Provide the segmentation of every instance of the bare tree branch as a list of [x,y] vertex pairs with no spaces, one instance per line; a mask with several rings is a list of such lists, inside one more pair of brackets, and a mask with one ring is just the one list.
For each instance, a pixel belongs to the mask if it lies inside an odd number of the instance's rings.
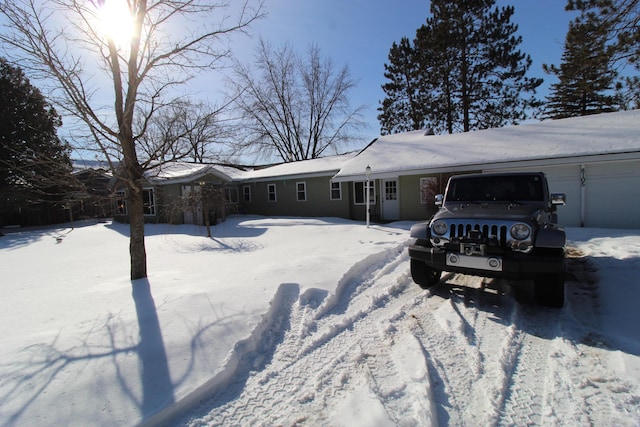
[[241,116],[245,132],[240,148],[250,154],[260,153],[264,157],[275,155],[286,162],[322,157],[330,149],[337,151],[354,139],[350,132],[363,126],[361,115],[365,106],[351,108],[347,95],[356,85],[356,81],[350,78],[348,66],[336,71],[330,59],[323,59],[318,46],[310,46],[306,57],[298,56],[287,43],[278,50],[261,39],[254,65],[236,64],[234,71],[235,78],[231,83],[235,88],[237,96],[236,106]]
[[[121,18],[124,24],[127,13],[132,21],[131,35],[125,43],[119,44],[114,33],[103,27],[101,17],[106,1],[70,0],[0,0],[0,12],[8,21],[10,31],[0,34],[0,41],[10,48],[14,60],[19,61],[28,72],[53,82],[50,99],[65,112],[86,124],[85,136],[93,138],[92,145],[97,146],[113,165],[115,155],[122,165],[121,175],[127,185],[129,218],[131,230],[131,279],[146,278],[146,256],[144,244],[144,215],[142,193],[143,169],[160,153],[148,153],[149,159],[138,160],[138,142],[149,128],[149,123],[155,116],[168,107],[172,89],[187,82],[198,73],[215,68],[216,64],[229,55],[228,36],[245,32],[252,23],[263,16],[263,0],[244,1],[235,20],[225,14],[226,3],[194,0],[127,0],[128,11]],[[112,83],[111,92],[99,83],[106,80]]]

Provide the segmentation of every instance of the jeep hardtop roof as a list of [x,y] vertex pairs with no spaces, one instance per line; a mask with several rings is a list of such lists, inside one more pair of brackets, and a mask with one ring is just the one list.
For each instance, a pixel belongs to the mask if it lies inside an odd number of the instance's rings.
[[544,172],[516,172],[514,173],[497,173],[456,175],[451,178],[446,189],[445,202],[462,202],[466,201],[479,202],[505,202],[519,201],[542,202],[546,201],[546,183]]

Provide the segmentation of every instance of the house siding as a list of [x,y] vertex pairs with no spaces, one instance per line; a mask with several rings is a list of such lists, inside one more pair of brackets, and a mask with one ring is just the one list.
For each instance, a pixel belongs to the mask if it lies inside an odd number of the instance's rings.
[[[356,204],[355,199],[355,190],[354,181],[350,181],[348,182],[342,182],[343,187],[343,199],[345,196],[345,190],[347,191],[348,197],[348,214],[343,217],[345,218],[360,221],[366,221],[366,203]],[[370,220],[374,222],[379,222],[381,218],[380,199],[380,180],[371,179],[370,184],[375,190],[375,202],[370,204]],[[360,183],[364,181],[356,181]]]
[[438,210],[433,201],[429,201],[423,204],[421,197],[421,178],[436,178],[438,187],[434,189],[435,194],[443,194],[445,190],[449,178],[455,174],[466,173],[476,173],[480,171],[476,170],[470,170],[465,172],[449,173],[420,174],[416,175],[405,175],[399,177],[400,207],[400,220],[411,220],[418,221],[428,219]]
[[[342,200],[331,200],[330,176],[323,177],[279,179],[260,181],[240,184],[241,206],[246,213],[270,216],[332,217],[349,217],[349,200],[347,190],[347,183],[342,183]],[[297,201],[297,184],[305,182],[306,192],[306,201]],[[251,202],[247,202],[242,199],[242,187],[249,185],[251,189]],[[268,201],[268,187],[271,184],[276,186],[276,201]]]
[[432,203],[422,203],[421,198],[421,193],[420,182],[421,178],[437,178],[439,190],[442,192],[446,183],[442,184],[442,174],[434,174],[432,175],[414,175],[402,176],[399,178],[400,204],[400,217],[404,220],[423,220],[429,218],[437,211],[437,207]]

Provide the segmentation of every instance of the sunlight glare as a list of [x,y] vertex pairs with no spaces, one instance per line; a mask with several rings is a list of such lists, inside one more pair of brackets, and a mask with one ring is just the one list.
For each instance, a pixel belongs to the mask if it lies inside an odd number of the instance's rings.
[[99,18],[102,29],[106,37],[111,38],[117,47],[124,47],[129,44],[134,33],[134,20],[128,5],[127,0],[104,0],[99,7]]

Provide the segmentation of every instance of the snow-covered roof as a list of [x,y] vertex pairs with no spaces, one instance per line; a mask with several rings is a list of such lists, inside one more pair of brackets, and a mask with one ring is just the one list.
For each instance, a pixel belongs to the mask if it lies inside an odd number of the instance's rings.
[[153,184],[158,185],[172,183],[192,182],[210,174],[218,177],[226,181],[244,181],[268,179],[274,179],[321,176],[331,176],[340,170],[345,163],[354,158],[355,153],[347,154],[280,164],[259,169],[244,170],[237,167],[213,164],[202,164],[183,162],[168,162],[146,171],[144,176]]
[[533,123],[464,133],[440,135],[426,135],[425,130],[382,136],[359,154],[344,165],[334,177],[334,181],[366,180],[365,167],[371,166],[371,176],[380,177],[451,171],[470,166],[483,166],[517,162],[532,162],[539,161],[547,163],[554,159],[570,162],[592,156],[613,155],[640,158],[640,110],[628,111]]
[[236,167],[210,164],[203,164],[183,162],[168,162],[146,171],[145,176],[151,183],[156,184],[191,182],[210,174],[218,177],[227,181],[233,181],[241,178],[244,171]]
[[106,175],[111,175],[111,171],[108,162],[104,161],[96,160],[72,159],[73,174],[75,174],[90,170],[100,172]]
[[350,153],[346,154],[338,155],[314,159],[285,163],[265,168],[248,171],[243,173],[242,180],[259,180],[275,178],[293,178],[299,176],[311,177],[314,176],[323,176],[330,175],[340,170],[344,165],[355,157],[356,153]]

